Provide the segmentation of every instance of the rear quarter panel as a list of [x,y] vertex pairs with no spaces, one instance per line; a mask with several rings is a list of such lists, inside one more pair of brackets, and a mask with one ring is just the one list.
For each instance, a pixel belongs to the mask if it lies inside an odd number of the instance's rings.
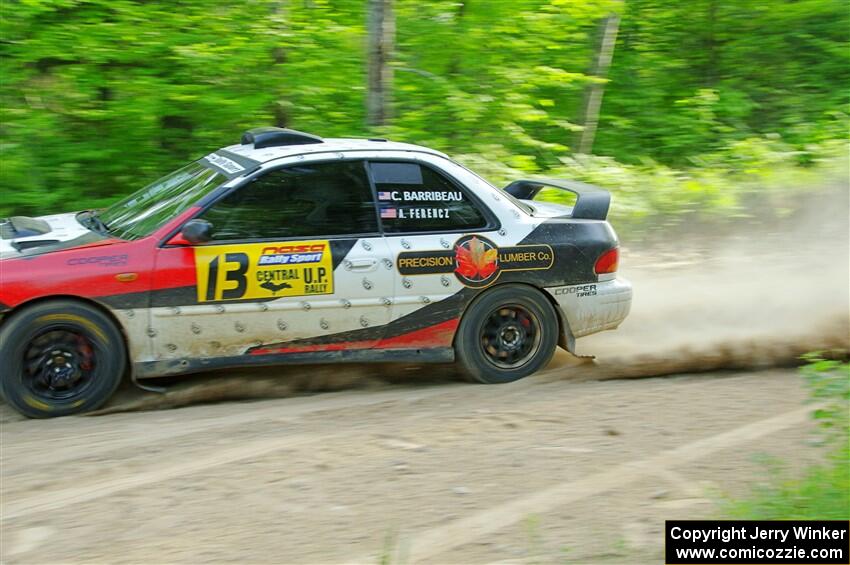
[[526,282],[542,287],[570,285],[598,281],[593,268],[597,259],[604,252],[619,245],[615,232],[607,221],[585,220],[575,220],[568,218],[551,218],[540,224],[521,241],[520,245],[533,244],[546,244],[554,249],[554,264],[550,269],[543,271],[527,271],[521,273],[522,282]]

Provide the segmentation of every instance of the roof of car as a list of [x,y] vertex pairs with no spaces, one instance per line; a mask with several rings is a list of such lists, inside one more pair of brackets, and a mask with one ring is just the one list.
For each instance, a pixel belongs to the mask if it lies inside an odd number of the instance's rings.
[[446,157],[443,153],[426,147],[410,144],[377,139],[339,138],[324,138],[319,142],[256,148],[254,143],[233,145],[223,148],[227,151],[262,163],[281,158],[298,155],[318,153],[353,151],[402,151],[426,153]]

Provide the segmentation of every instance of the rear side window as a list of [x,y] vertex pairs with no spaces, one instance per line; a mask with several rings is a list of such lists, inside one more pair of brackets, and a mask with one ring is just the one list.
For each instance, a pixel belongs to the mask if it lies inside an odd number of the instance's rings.
[[375,233],[378,229],[372,193],[363,161],[349,161],[298,165],[275,170],[261,176],[222,199],[201,216],[213,224],[213,240],[279,239]]
[[486,227],[488,222],[486,218],[463,190],[453,182],[433,169],[416,163],[390,162],[370,162],[371,172],[376,188],[381,220],[386,232],[470,231]]

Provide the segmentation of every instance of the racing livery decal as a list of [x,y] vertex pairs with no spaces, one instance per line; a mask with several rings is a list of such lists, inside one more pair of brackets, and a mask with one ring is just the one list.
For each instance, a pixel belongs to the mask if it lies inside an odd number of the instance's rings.
[[236,174],[241,173],[246,169],[229,158],[213,153],[212,153],[204,157],[210,164],[228,174]]
[[200,159],[199,163],[220,173],[231,179],[244,174],[247,174],[255,170],[260,166],[259,162],[241,155],[230,152],[223,148]]
[[254,299],[333,294],[333,264],[329,241],[292,241],[277,243],[262,243],[195,247],[195,264],[197,280],[197,301],[201,302]]
[[554,261],[554,251],[549,245],[543,244],[523,245],[498,248],[491,240],[478,235],[468,235],[457,240],[452,249],[417,252],[403,252],[399,254],[397,262],[399,274],[405,275],[443,274],[453,273],[460,282],[466,286],[474,288],[482,288],[488,286],[497,280],[502,271],[545,270],[551,268]]
[[95,265],[104,267],[123,266],[127,264],[128,260],[128,254],[118,254],[116,255],[105,255],[89,257],[79,257],[68,259],[65,263],[70,266],[85,265]]

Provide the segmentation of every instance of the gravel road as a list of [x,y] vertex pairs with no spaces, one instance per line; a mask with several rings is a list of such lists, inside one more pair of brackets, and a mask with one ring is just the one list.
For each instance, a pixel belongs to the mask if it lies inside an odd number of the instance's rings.
[[6,421],[1,432],[2,556],[3,563],[109,562],[372,563],[380,562],[473,563],[661,562],[663,519],[711,517],[721,496],[742,493],[766,473],[759,457],[778,456],[791,461],[792,467],[819,458],[808,419],[804,391],[795,370],[786,370],[602,381],[570,378],[572,373],[560,357],[547,373],[507,386],[478,386],[452,383],[397,385],[375,390],[353,390],[260,401],[219,403],[168,410],[37,421]]

